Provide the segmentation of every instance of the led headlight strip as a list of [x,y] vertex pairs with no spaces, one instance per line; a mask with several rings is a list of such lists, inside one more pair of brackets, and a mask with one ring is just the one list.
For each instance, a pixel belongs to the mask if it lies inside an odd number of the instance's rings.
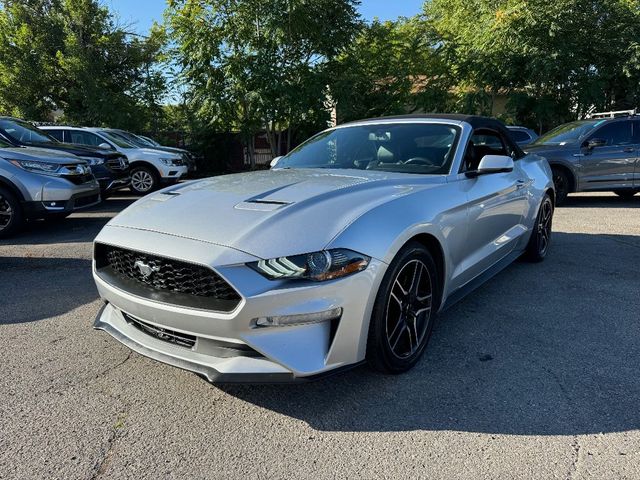
[[270,280],[304,279],[316,281],[324,281],[346,276],[366,269],[370,261],[370,257],[347,249],[334,249],[293,256],[282,257],[254,262],[247,264],[252,268]]

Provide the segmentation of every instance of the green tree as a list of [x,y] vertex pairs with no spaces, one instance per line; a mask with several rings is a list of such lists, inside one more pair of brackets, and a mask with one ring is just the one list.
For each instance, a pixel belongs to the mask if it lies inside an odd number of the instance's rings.
[[256,0],[170,0],[166,17],[175,45],[175,55],[182,68],[191,96],[190,101],[195,104],[201,117],[208,119],[211,127],[230,128],[240,132],[246,142],[252,167],[254,163],[252,139],[257,132],[266,129],[269,142],[274,155],[281,153],[281,133],[286,132],[289,140],[296,125],[318,116],[318,112],[324,109],[328,79],[328,66],[352,40],[360,25],[356,8],[358,0],[275,0],[267,2]]
[[76,124],[113,126],[142,130],[161,114],[161,103],[165,89],[165,80],[159,66],[162,59],[165,37],[162,29],[156,26],[147,37],[141,37],[130,33],[116,23],[110,12],[96,0],[0,0],[0,106],[9,113],[35,120],[47,120],[53,109],[63,109],[65,120]]
[[437,54],[432,37],[420,17],[382,22],[375,20],[363,29],[357,39],[335,63],[331,86],[332,96],[336,103],[340,121],[394,114],[410,113],[416,111],[432,111],[446,109],[449,101],[449,80],[444,74],[446,67]]
[[510,95],[509,107],[515,120],[535,121],[539,127],[582,116],[591,108],[604,109],[636,107],[639,100],[638,56],[640,35],[640,4],[635,0],[558,0],[551,2],[544,0],[430,0],[425,3],[425,20],[439,40],[440,52],[461,92],[484,93],[491,101],[498,93]]

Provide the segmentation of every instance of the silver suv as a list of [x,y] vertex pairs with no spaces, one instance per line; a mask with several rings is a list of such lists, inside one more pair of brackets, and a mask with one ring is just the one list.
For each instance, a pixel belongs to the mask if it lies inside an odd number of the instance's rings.
[[77,209],[91,206],[100,202],[100,187],[86,162],[71,154],[54,152],[50,150],[30,147],[14,147],[0,139],[0,238],[7,237],[21,228],[26,220],[45,218],[64,218]]
[[612,191],[624,198],[632,198],[640,189],[640,116],[631,115],[626,117],[582,120],[564,124],[552,130],[524,148],[529,153],[534,153],[547,158],[553,172],[557,204],[562,204],[569,193],[584,191]]

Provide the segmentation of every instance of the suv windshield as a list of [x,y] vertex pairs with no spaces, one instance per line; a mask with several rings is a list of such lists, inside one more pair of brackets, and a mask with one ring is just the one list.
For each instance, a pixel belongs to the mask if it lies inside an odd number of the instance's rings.
[[131,144],[125,139],[119,135],[113,132],[102,130],[98,132],[119,147],[124,148],[137,148],[136,146]]
[[416,123],[412,124],[372,124],[334,129],[320,133],[298,147],[280,160],[276,168],[317,168],[374,170],[381,171],[421,174],[448,174],[453,158],[460,130],[457,126],[432,123]]
[[45,133],[45,132],[26,122],[12,119],[2,118],[0,121],[0,131],[11,139],[25,144],[40,143],[47,143],[58,142],[54,138]]
[[125,131],[111,131],[110,134],[117,136],[123,140],[136,146],[142,148],[149,147],[149,145],[145,142],[135,135]]
[[536,145],[563,145],[576,142],[600,123],[603,121],[601,120],[592,120],[588,121],[579,121],[567,123],[559,126],[538,138],[533,144]]

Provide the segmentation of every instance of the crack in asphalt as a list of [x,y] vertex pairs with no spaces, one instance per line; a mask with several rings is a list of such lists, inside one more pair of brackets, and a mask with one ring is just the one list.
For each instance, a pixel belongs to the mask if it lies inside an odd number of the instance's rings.
[[572,462],[569,468],[569,472],[566,478],[568,480],[572,480],[578,472],[580,465],[580,461],[581,457],[580,453],[582,448],[579,439],[577,435],[573,435],[573,441],[571,445],[573,449],[574,453],[574,457]]
[[[95,463],[88,480],[95,480],[101,477],[108,469],[115,452],[118,439],[121,438],[124,425],[124,421],[128,415],[130,407],[129,402],[122,402],[123,408],[116,418],[116,422],[112,426],[110,434],[107,440],[106,446]],[[133,351],[129,350],[126,356],[122,361],[112,365],[95,376],[96,379],[104,376],[123,366],[132,357]],[[109,397],[119,401],[122,401],[121,397],[105,392]]]

